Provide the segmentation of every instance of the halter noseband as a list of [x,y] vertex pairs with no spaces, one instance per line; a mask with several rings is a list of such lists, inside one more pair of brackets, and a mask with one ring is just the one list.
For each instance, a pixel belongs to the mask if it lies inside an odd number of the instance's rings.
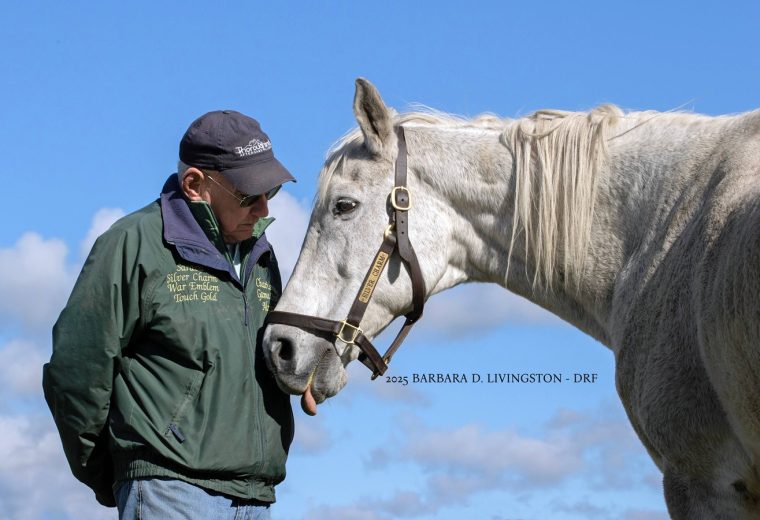
[[[267,324],[281,324],[293,326],[312,332],[328,333],[348,345],[355,345],[362,351],[358,359],[373,372],[372,379],[384,374],[392,357],[423,312],[425,297],[425,284],[416,255],[409,239],[408,228],[408,213],[411,208],[411,200],[410,193],[406,185],[407,175],[407,150],[403,127],[399,126],[396,130],[398,141],[398,154],[395,165],[395,185],[389,196],[393,211],[390,216],[389,224],[385,231],[383,241],[367,272],[345,320],[339,321],[283,311],[273,311],[268,314],[266,320]],[[412,309],[405,317],[405,322],[393,342],[382,357],[363,332],[360,325],[376,285],[394,250],[398,251],[400,257],[408,268],[412,284]]]

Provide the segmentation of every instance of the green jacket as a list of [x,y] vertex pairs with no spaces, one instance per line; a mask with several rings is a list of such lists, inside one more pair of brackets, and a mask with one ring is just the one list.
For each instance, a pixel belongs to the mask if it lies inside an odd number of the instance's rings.
[[94,490],[100,503],[114,505],[112,487],[115,481],[148,477],[176,478],[234,497],[274,502],[274,486],[285,478],[285,458],[293,436],[293,418],[289,397],[279,390],[261,355],[261,339],[264,317],[282,292],[276,259],[262,231],[269,221],[262,221],[252,239],[241,243],[242,282],[230,262],[210,208],[204,203],[189,203],[182,197],[176,175],[169,178],[158,201],[118,221],[97,240],[53,331],[53,354],[43,373],[44,394],[58,427],[67,459],[75,476]]

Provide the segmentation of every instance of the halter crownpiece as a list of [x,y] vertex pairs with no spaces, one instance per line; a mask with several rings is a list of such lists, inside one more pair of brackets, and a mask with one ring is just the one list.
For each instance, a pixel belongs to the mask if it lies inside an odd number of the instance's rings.
[[[407,186],[407,150],[403,127],[399,126],[395,130],[398,138],[398,154],[395,165],[395,185],[389,196],[391,204],[394,210],[391,214],[389,224],[384,233],[383,241],[367,272],[346,318],[341,321],[282,311],[273,311],[267,314],[266,324],[281,324],[293,326],[312,332],[326,333],[348,345],[355,345],[362,351],[358,359],[373,372],[372,379],[384,374],[392,357],[423,312],[426,290],[419,263],[409,238],[408,227],[408,215],[412,205],[410,192]],[[382,357],[363,332],[360,325],[376,285],[392,254],[396,250],[409,272],[412,284],[412,311],[405,315],[406,319],[400,331]]]

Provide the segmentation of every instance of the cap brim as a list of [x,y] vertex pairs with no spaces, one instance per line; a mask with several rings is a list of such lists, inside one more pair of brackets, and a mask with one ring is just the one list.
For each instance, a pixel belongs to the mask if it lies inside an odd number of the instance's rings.
[[241,168],[225,170],[219,172],[233,184],[238,191],[250,195],[256,195],[263,194],[278,186],[290,181],[296,182],[296,180],[290,173],[276,158],[273,157],[267,160],[247,165]]

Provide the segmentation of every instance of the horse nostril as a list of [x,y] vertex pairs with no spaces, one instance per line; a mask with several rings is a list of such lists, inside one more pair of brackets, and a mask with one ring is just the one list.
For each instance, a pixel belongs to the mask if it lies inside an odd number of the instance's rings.
[[294,354],[294,346],[291,340],[284,338],[279,338],[279,348],[277,352],[277,356],[283,361],[289,361],[293,358]]

